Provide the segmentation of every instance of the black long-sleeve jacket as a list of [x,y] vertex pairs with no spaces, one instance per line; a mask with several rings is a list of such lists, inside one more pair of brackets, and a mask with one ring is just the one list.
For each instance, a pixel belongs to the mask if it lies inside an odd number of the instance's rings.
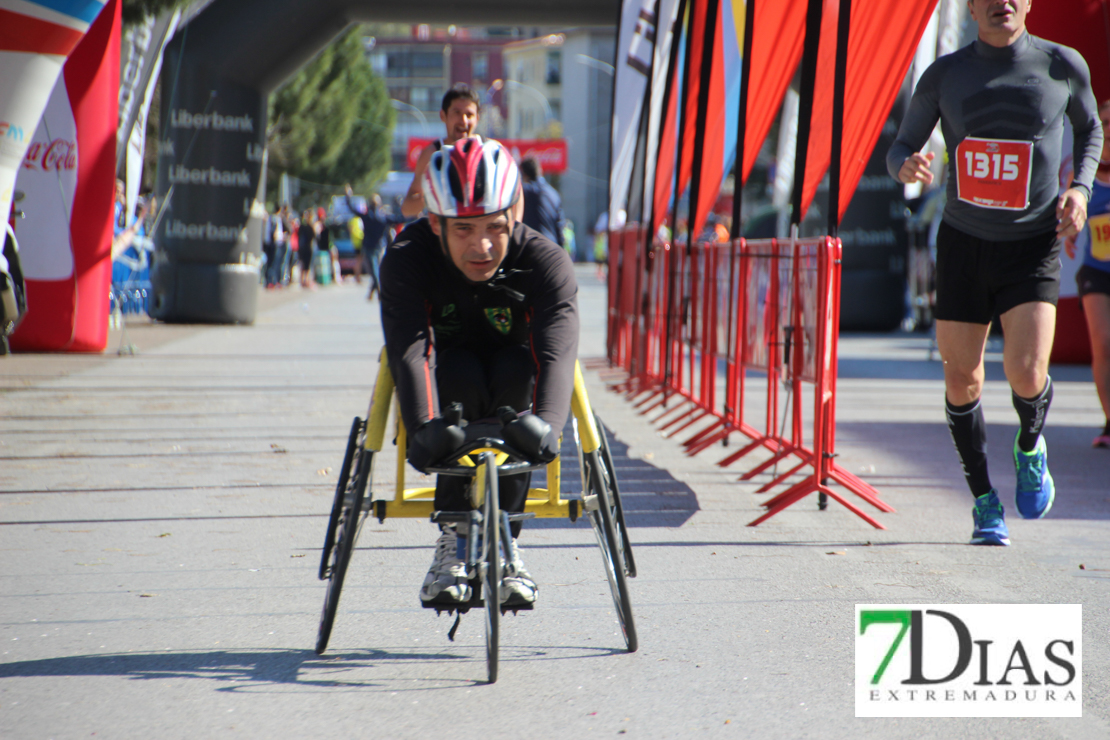
[[435,382],[435,351],[464,346],[480,355],[512,345],[527,346],[534,361],[536,377],[532,411],[558,431],[562,429],[569,413],[579,332],[577,285],[572,263],[565,251],[541,234],[520,223],[514,225],[505,259],[493,279],[484,283],[472,283],[451,263],[425,217],[407,226],[386,251],[381,266],[381,316],[390,365],[404,423],[411,431],[440,413]]

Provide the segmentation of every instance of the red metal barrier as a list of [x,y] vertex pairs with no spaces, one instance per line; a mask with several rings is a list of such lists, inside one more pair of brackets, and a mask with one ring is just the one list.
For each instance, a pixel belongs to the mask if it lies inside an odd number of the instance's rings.
[[[709,423],[682,444],[692,456],[737,433],[750,441],[717,464],[725,467],[762,448],[771,454],[740,477],[746,481],[781,463],[789,467],[757,490],[762,493],[792,481],[788,488],[762,504],[768,510],[751,523],[752,527],[815,492],[822,508],[830,497],[878,529],[884,526],[830,486],[833,481],[881,511],[894,511],[870,485],[835,464],[836,369],[840,292],[840,242],[826,237],[794,240],[758,240],[676,247],[658,243],[643,255],[639,231],[633,227],[611,236],[610,273],[609,362],[628,371],[628,380],[616,388],[625,391],[644,414],[663,409],[653,420],[672,437],[700,423]],[[763,429],[758,429],[745,418],[745,403],[761,381],[765,383]],[[803,403],[806,392],[812,393],[813,417],[806,420]],[[723,394],[718,394],[718,373],[723,374]],[[763,378],[749,382],[751,373],[763,374]],[[682,402],[667,406],[676,395]]]

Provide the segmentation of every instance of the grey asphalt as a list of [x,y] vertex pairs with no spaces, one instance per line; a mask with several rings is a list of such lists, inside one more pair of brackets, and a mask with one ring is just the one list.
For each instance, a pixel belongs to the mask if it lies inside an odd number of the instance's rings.
[[[592,532],[583,521],[530,523],[522,538],[525,560],[541,587],[536,611],[503,619],[500,681],[486,686],[482,619],[470,614],[449,643],[450,620],[419,608],[416,597],[437,533],[424,520],[392,519],[366,526],[355,554],[328,653],[312,652],[324,587],[317,579],[318,555],[351,417],[365,413],[382,339],[374,304],[354,285],[266,294],[254,326],[164,326],[133,320],[129,333],[140,354],[117,357],[118,331],[104,356],[26,355],[0,359],[0,736],[4,738],[565,738],[622,736],[637,738],[1109,738],[1110,725],[1110,452],[1088,448],[1102,417],[1087,368],[1053,368],[1057,389],[1046,432],[1059,497],[1045,521],[1010,520],[1012,548],[970,548],[971,504],[944,424],[939,364],[928,360],[928,338],[914,335],[846,336],[841,341],[837,462],[876,486],[896,513],[874,513],[887,529],[876,530],[834,502],[821,512],[811,497],[753,529],[767,475],[742,483],[736,478],[763,458],[759,452],[726,469],[714,465],[740,441],[687,458],[677,438],[663,437],[657,411],[646,415],[605,385],[621,378],[604,368],[604,289],[589,268],[581,273],[582,352],[592,404],[612,434],[639,570],[630,587],[642,647],[634,655],[624,652]],[[1074,603],[1083,604],[1083,717],[1076,719],[867,719],[854,717],[854,608],[855,604]],[[1016,421],[1005,382],[991,382],[985,395],[993,476],[1000,490],[1012,491],[1014,475],[1009,455]],[[394,467],[388,449],[376,469],[375,490],[389,492]],[[991,351],[990,378],[1001,378],[998,352]]]

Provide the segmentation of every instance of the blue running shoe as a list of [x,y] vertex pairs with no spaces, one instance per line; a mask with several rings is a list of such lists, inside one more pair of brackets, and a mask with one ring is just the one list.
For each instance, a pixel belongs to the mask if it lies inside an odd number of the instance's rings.
[[1004,520],[1004,510],[998,498],[997,491],[993,489],[987,494],[976,498],[973,517],[975,525],[970,544],[975,545],[1008,546],[1010,542],[1008,535],[1008,530]]
[[1054,483],[1047,466],[1047,450],[1043,435],[1032,452],[1027,453],[1020,450],[1015,437],[1014,454],[1017,478],[1016,495],[1016,505],[1021,516],[1026,519],[1040,519],[1050,510],[1054,500]]

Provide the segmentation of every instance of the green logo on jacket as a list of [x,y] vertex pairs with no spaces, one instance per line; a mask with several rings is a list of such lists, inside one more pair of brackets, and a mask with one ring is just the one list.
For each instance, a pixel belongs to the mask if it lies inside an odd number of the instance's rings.
[[488,308],[484,309],[487,318],[491,325],[499,332],[504,335],[508,335],[512,327],[512,317],[510,308]]

